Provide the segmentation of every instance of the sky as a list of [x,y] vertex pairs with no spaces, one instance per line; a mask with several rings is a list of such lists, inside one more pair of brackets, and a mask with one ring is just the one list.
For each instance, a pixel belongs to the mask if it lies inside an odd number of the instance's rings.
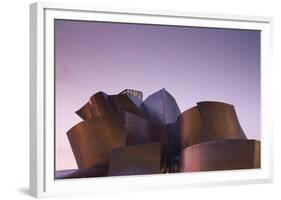
[[234,105],[240,124],[246,135],[250,139],[260,139],[260,31],[251,30],[225,29],[190,27],[116,23],[85,21],[55,20],[55,67],[56,95],[55,99],[56,111],[56,170],[73,169],[77,167],[66,133],[69,129],[82,120],[74,113],[86,103],[93,94],[101,90],[109,94],[116,94],[127,88],[143,91],[144,98],[164,87],[175,98],[181,111],[182,112],[194,106],[200,101],[220,101]]

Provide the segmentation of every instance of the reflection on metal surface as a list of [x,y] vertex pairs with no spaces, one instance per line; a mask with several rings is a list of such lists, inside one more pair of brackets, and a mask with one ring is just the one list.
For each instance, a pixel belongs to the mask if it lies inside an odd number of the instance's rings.
[[178,106],[175,100],[170,93],[169,93],[164,89],[162,89],[154,93],[145,99],[144,104],[147,111],[149,115],[151,120],[157,122],[164,124],[168,124],[173,123],[177,121],[177,117],[180,115],[180,111]]

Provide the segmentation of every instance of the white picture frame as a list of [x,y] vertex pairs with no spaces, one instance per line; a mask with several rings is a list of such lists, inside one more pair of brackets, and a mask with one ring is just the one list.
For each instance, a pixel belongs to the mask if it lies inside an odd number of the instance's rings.
[[[219,14],[150,10],[119,8],[99,8],[93,5],[49,3],[35,3],[30,6],[30,78],[31,99],[30,140],[30,187],[31,195],[37,197],[56,196],[82,194],[92,194],[135,191],[157,189],[168,189],[172,188],[206,186],[271,182],[273,176],[272,161],[273,156],[272,137],[273,133],[272,126],[273,107],[272,100],[272,85],[271,81],[273,76],[272,63],[272,27],[273,19],[269,17],[245,16]],[[54,180],[54,110],[53,112],[54,101],[54,19],[66,19],[89,20],[99,21],[124,22],[177,25],[183,25],[203,27],[229,28],[244,29],[252,29],[261,31],[261,131],[261,169],[206,172],[182,174],[183,173],[166,176],[160,175],[153,175],[122,177],[114,177],[60,180]]]

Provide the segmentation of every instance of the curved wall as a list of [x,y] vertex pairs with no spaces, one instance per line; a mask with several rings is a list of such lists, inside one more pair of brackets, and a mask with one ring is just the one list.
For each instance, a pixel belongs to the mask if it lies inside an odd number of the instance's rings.
[[99,92],[95,94],[90,98],[90,101],[77,111],[76,110],[76,114],[85,120],[100,116],[106,115],[114,113],[114,111],[108,100],[108,96],[106,93],[102,92]]
[[94,117],[97,117],[111,114],[124,111],[129,112],[147,119],[147,115],[141,100],[136,97],[127,95],[127,94],[112,95],[108,95],[102,92],[97,92],[99,93],[94,94],[86,104],[76,112],[76,114],[85,120],[90,119]]
[[181,149],[200,143],[212,140],[225,139],[247,139],[241,127],[239,122],[233,105],[228,104],[220,102],[213,102],[207,101],[205,102],[200,102],[194,107],[185,111],[178,117],[179,129],[180,141],[180,145]]
[[260,142],[255,140],[219,140],[206,142],[195,145],[188,147],[182,151],[180,158],[180,167],[179,171],[182,172],[208,171],[221,170],[244,169],[256,168],[260,168]]
[[211,102],[207,101],[205,102],[201,102],[197,103],[199,112],[203,123],[204,129],[208,135],[209,140],[210,139],[247,139],[240,125],[234,106],[232,105],[220,102]]
[[98,165],[108,165],[112,149],[123,147],[126,145],[132,145],[153,142],[158,139],[153,131],[153,126],[149,122],[142,118],[136,115],[126,112],[117,113],[105,116],[97,117],[84,121],[78,124],[72,128],[67,132],[68,138],[73,152],[79,169],[92,167]]
[[179,127],[180,142],[180,146],[181,150],[189,146],[206,141],[208,138],[207,134],[204,131],[201,117],[197,107],[193,107],[193,108],[187,110],[180,115],[178,119]]

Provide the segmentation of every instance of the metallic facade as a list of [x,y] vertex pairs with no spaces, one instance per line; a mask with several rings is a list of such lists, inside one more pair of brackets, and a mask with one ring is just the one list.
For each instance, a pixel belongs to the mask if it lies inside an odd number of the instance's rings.
[[206,101],[197,103],[197,105],[181,113],[174,97],[163,88],[148,97],[143,101],[143,92],[127,89],[116,95],[108,95],[102,91],[93,95],[85,105],[75,113],[84,120],[71,128],[67,133],[68,138],[79,169],[62,171],[57,172],[56,178],[73,178],[128,175],[204,171],[260,168],[260,142],[255,140],[248,140],[240,125],[234,106],[226,103]]
[[228,140],[216,140],[202,143],[188,147],[182,151],[180,158],[180,167],[179,171],[182,172],[207,171],[224,170],[245,169],[256,168],[260,168],[260,142],[255,140],[248,140],[230,139]]
[[194,107],[187,110],[180,115],[178,120],[179,124],[179,132],[180,136],[181,150],[189,146],[211,140],[228,139],[247,139],[241,127],[236,113],[233,105],[228,104],[220,102],[207,102],[200,102]]
[[160,173],[161,153],[161,147],[159,143],[145,143],[147,144],[132,145],[117,149],[113,150],[111,156],[111,160],[109,170],[109,176],[131,175],[135,175],[150,174]]
[[154,130],[153,125],[146,120],[138,116],[128,112],[122,112],[109,115],[97,117],[90,119],[84,121],[76,125],[68,131],[67,135],[70,143],[79,168],[80,169],[92,167],[96,165],[108,165],[110,158],[112,150],[118,148],[136,144],[152,142],[158,140],[156,135],[154,134]]

